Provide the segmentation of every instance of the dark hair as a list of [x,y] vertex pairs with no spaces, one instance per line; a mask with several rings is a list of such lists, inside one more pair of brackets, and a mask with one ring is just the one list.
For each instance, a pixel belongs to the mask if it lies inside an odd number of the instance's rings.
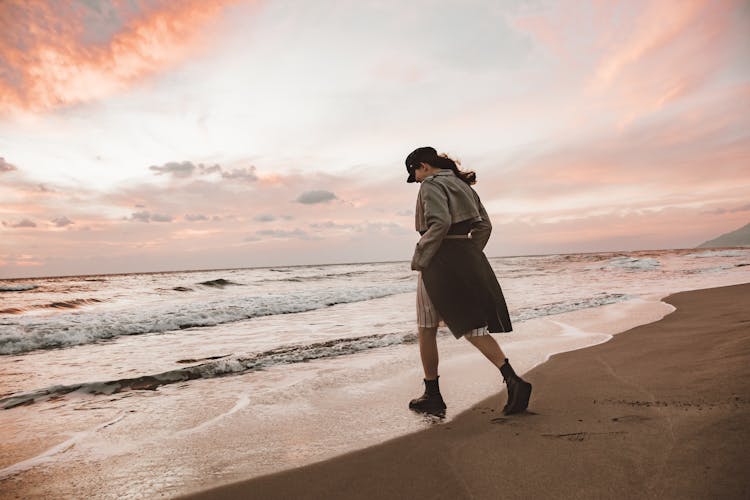
[[422,162],[427,163],[436,168],[447,169],[452,170],[454,174],[467,184],[471,185],[476,183],[476,173],[473,171],[463,171],[458,168],[460,162],[452,159],[444,153],[440,154],[433,148],[428,146],[418,148],[408,155],[405,161],[407,171],[411,174],[413,166],[415,167]]

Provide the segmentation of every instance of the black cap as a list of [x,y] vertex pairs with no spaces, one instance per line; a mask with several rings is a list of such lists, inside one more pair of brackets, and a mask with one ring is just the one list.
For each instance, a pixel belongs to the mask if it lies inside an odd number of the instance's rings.
[[407,178],[407,183],[412,183],[416,182],[414,171],[407,166],[407,171],[409,174]]
[[407,156],[405,161],[406,169],[408,173],[407,183],[412,183],[416,182],[414,171],[417,166],[422,162],[434,164],[433,159],[437,157],[437,151],[433,148],[428,146],[426,147],[421,147],[416,149]]

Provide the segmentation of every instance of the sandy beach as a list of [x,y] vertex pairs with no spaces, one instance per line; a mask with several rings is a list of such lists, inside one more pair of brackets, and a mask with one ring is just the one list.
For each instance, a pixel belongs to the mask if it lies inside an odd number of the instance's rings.
[[664,300],[677,310],[658,322],[633,328],[600,345],[557,355],[524,375],[535,387],[528,413],[506,417],[499,413],[506,396],[504,392],[483,400],[445,424],[437,424],[425,430],[318,463],[196,493],[187,498],[655,498],[750,498],[750,459],[745,448],[750,438],[750,284],[746,284],[673,294]]

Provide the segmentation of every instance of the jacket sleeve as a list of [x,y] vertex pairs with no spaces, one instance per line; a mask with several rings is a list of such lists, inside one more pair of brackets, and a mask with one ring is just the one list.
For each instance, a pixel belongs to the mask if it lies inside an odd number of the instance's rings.
[[482,220],[474,224],[471,230],[471,238],[473,242],[478,245],[481,250],[483,251],[490,237],[492,227],[490,219],[478,195],[474,192],[475,199],[476,199]]
[[440,246],[451,225],[451,217],[446,193],[440,185],[429,180],[422,183],[419,195],[423,208],[427,230],[417,243],[411,264],[411,269],[421,271],[427,267]]

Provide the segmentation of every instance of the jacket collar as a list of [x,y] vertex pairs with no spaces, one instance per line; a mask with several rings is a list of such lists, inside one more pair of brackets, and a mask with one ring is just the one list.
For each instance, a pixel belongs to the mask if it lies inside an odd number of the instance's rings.
[[448,169],[442,169],[441,171],[437,173],[427,177],[425,180],[431,179],[431,178],[439,176],[454,175],[452,170]]

